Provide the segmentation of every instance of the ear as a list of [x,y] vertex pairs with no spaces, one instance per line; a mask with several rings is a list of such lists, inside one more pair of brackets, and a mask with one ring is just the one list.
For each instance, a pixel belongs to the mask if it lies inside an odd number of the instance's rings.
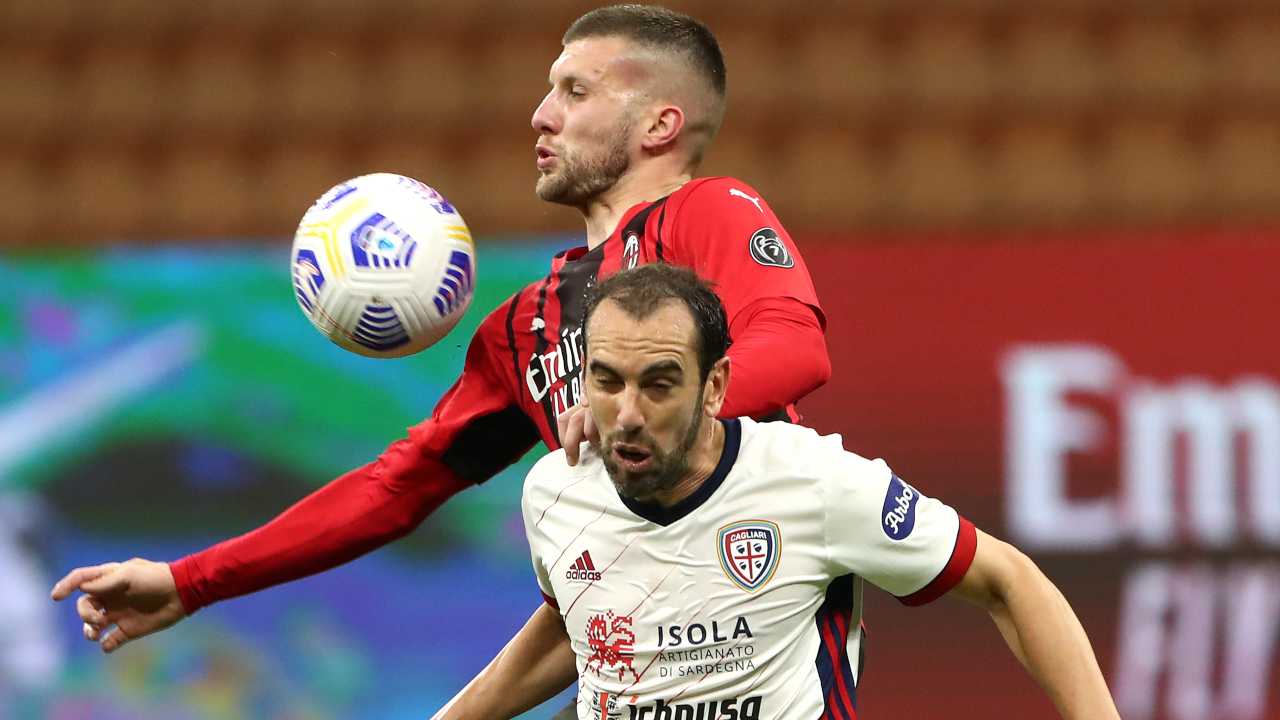
[[704,388],[703,408],[707,417],[714,418],[718,416],[725,400],[730,377],[730,358],[725,356],[715,363],[708,375]]
[[642,141],[642,147],[646,150],[652,152],[662,152],[671,147],[682,131],[685,123],[685,115],[679,107],[672,105],[666,105],[658,108],[656,114],[649,117],[649,124]]

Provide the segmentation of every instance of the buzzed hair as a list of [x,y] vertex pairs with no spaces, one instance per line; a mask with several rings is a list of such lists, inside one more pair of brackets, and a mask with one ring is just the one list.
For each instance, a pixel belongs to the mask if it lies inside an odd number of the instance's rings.
[[[642,47],[676,55],[683,59],[713,93],[709,117],[705,118],[703,126],[691,128],[706,133],[708,141],[717,133],[723,117],[726,92],[726,69],[722,53],[716,37],[706,25],[692,17],[663,7],[635,4],[624,4],[604,7],[588,12],[574,21],[563,36],[562,43],[566,45],[577,40],[600,37],[621,37]],[[695,145],[693,163],[700,161],[704,142]]]
[[676,301],[684,305],[693,318],[697,333],[696,346],[701,381],[705,383],[713,365],[726,355],[730,342],[726,312],[720,299],[710,286],[689,269],[658,262],[619,272],[588,290],[582,320],[584,348],[588,345],[587,325],[596,308],[605,300],[613,300],[629,316],[637,320],[644,320],[669,301]]

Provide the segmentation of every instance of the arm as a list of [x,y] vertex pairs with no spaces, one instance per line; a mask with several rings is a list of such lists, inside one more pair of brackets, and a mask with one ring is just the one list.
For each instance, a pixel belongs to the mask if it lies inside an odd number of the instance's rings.
[[1120,718],[1085,632],[1067,601],[1056,587],[1028,557],[1012,546],[979,531],[974,559],[963,578],[950,593],[985,609],[990,615],[1013,653],[1047,693],[1063,718],[1093,719]]
[[117,629],[100,639],[107,652],[132,639],[164,629],[203,606],[336,567],[406,534],[456,492],[489,477],[524,454],[539,439],[535,425],[512,405],[510,385],[498,364],[492,361],[495,336],[506,337],[502,325],[505,304],[485,319],[470,346],[462,375],[438,404],[431,418],[410,430],[409,437],[392,444],[376,461],[347,473],[314,492],[260,528],[169,564],[139,560],[75,569],[56,584],[51,595],[58,601],[81,589],[86,595],[76,602],[88,639],[98,641],[103,630],[114,624]]
[[493,661],[439,712],[433,720],[484,720],[512,718],[549,699],[576,679],[577,671],[574,653],[559,613],[545,602],[534,613],[526,624],[498,654]]
[[825,321],[811,277],[799,249],[765,200],[751,187],[733,178],[715,178],[696,184],[671,212],[675,214],[670,226],[672,261],[686,265],[713,284],[725,307],[733,345],[729,348],[733,377],[721,415],[728,417],[738,416],[765,417],[787,408],[830,378],[830,364],[823,334]]
[[760,418],[776,413],[824,384],[830,377],[831,369],[821,322],[811,307],[792,297],[761,298],[737,314],[730,329],[733,341],[728,352],[731,362],[732,381],[721,413],[722,417],[746,416]]

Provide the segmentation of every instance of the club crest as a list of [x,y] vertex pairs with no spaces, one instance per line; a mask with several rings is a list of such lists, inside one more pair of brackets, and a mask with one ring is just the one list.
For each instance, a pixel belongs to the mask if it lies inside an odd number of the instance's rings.
[[779,563],[781,544],[781,532],[775,523],[763,520],[748,520],[733,523],[722,528],[718,531],[718,551],[722,566],[727,576],[745,590],[753,592],[764,586],[773,576]]

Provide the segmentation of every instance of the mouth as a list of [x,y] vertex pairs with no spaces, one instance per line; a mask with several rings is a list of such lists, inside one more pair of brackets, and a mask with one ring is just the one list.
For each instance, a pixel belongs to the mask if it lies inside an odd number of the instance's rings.
[[537,168],[543,169],[550,167],[555,161],[557,156],[550,148],[538,144],[535,148]]
[[647,450],[639,446],[618,444],[612,448],[612,454],[615,461],[619,466],[631,472],[639,472],[648,468],[652,461],[652,454]]

